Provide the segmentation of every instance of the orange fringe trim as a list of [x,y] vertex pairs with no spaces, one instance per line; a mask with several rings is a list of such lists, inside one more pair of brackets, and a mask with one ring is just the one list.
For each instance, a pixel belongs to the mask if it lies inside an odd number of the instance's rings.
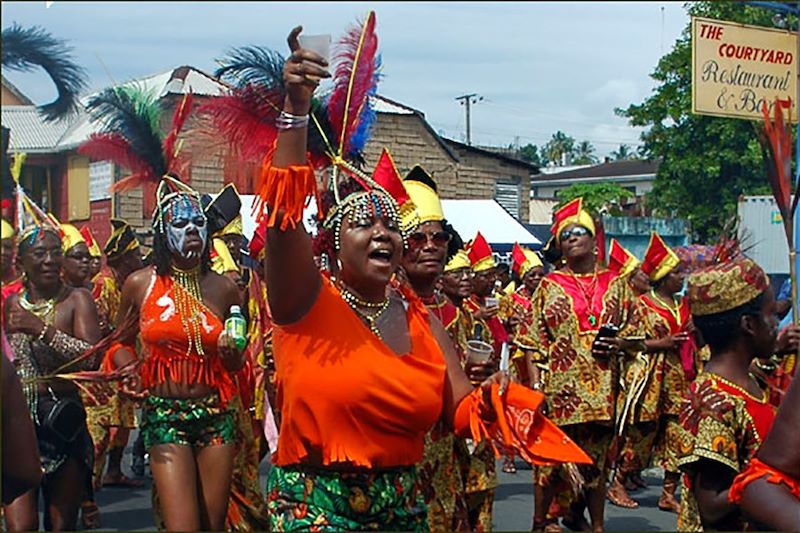
[[285,231],[290,225],[293,230],[301,223],[304,209],[308,205],[311,196],[316,196],[317,192],[315,173],[311,165],[293,165],[288,168],[280,168],[272,166],[272,150],[265,158],[261,171],[257,188],[258,199],[255,207],[257,213],[263,212],[264,203],[269,209],[269,214],[267,220],[267,227],[275,227],[277,223],[279,214],[282,218],[280,224],[280,230]]
[[174,355],[166,355],[154,354],[146,358],[141,370],[141,376],[144,388],[149,388],[170,381],[175,383],[190,384],[202,383],[218,390],[222,404],[226,406],[228,402],[236,393],[236,387],[231,377],[223,366],[221,360],[215,357],[207,359],[179,357]]
[[745,490],[749,484],[765,476],[769,476],[765,479],[770,483],[777,484],[783,483],[795,497],[800,499],[800,480],[794,478],[764,463],[757,458],[753,458],[744,471],[737,475],[732,485],[729,490],[729,501],[734,504],[740,505]]

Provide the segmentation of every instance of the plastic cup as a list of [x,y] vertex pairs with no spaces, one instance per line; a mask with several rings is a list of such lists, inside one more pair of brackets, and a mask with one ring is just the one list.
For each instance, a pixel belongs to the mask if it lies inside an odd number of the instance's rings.
[[479,364],[488,362],[494,352],[492,345],[479,340],[469,340],[467,343],[467,359],[470,364]]
[[315,52],[324,58],[326,62],[330,62],[330,47],[332,38],[330,34],[318,35],[301,35],[298,36],[298,41],[301,47]]
[[499,304],[499,299],[495,297],[486,297],[485,300],[485,306],[489,308],[493,307],[497,307]]

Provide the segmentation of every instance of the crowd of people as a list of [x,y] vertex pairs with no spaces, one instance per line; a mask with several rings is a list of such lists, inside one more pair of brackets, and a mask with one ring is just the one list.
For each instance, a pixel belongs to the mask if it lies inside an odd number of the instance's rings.
[[[131,225],[114,218],[111,236],[102,250],[87,226],[80,230],[43,212],[19,186],[2,222],[3,430],[3,520],[8,531],[38,530],[39,495],[44,497],[44,529],[69,530],[102,526],[94,495],[106,485],[138,485],[122,473],[121,458],[132,428],[140,428],[134,454],[140,468],[146,450],[153,479],[155,523],[165,530],[382,530],[491,531],[498,457],[505,472],[518,475],[517,465],[531,463],[534,498],[532,526],[535,531],[603,530],[605,502],[632,509],[639,505],[629,494],[646,485],[641,471],[655,465],[665,471],[659,509],[677,514],[678,530],[765,528],[794,529],[800,522],[799,389],[792,379],[800,329],[791,323],[779,330],[775,294],[764,271],[728,240],[703,262],[681,256],[654,232],[641,262],[614,240],[606,250],[597,222],[577,198],[553,212],[552,236],[541,255],[516,244],[505,269],[480,232],[467,242],[446,220],[435,177],[418,165],[402,176],[386,150],[370,174],[345,159],[346,127],[328,168],[319,172],[309,144],[310,115],[319,81],[332,76],[326,59],[299,44],[300,27],[289,34],[290,55],[283,64],[283,96],[274,142],[261,167],[259,224],[252,237],[244,238],[241,197],[230,184],[212,198],[189,186],[176,140],[193,109],[191,95],[178,104],[169,134],[161,136],[143,95],[110,89],[89,102],[88,109],[117,145],[104,154],[100,137],[83,149],[124,166],[137,157],[137,181],[156,184],[148,255]],[[136,115],[157,146],[134,142],[123,122]],[[225,324],[238,307],[247,321],[246,342],[240,344]],[[318,201],[315,235],[308,234],[302,219],[308,197]],[[267,484],[262,488],[257,470],[264,460],[271,464]]]

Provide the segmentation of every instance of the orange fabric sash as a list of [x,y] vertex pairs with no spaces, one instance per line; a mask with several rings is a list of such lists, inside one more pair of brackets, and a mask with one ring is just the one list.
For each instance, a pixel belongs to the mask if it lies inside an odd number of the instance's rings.
[[740,505],[744,491],[749,484],[765,476],[768,483],[777,484],[783,483],[796,498],[800,499],[800,480],[789,475],[761,461],[757,458],[753,458],[745,470],[737,476],[729,490],[729,501],[734,504]]
[[[538,410],[544,399],[544,395],[512,382],[505,394],[500,396],[498,383],[491,386],[491,405],[486,405],[483,390],[478,388],[464,398],[458,405],[454,419],[454,427],[457,434],[466,437],[470,437],[475,441],[489,440],[498,458],[502,456],[509,457],[517,455],[527,462],[536,465],[548,465],[556,463],[575,463],[592,464],[592,459],[556,425]],[[495,418],[494,422],[488,423],[482,415],[487,410],[492,410]]]

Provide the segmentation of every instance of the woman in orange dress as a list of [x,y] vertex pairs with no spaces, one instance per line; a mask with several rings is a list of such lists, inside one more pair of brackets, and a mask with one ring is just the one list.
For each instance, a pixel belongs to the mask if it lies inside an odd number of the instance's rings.
[[[305,156],[312,95],[320,80],[330,76],[325,59],[297,43],[302,27],[291,31],[288,40],[292,53],[284,65],[285,98],[275,152],[268,157],[262,172],[262,195],[270,209],[266,244],[268,297],[274,325],[277,398],[282,416],[280,434],[267,489],[273,530],[427,530],[425,504],[417,488],[416,464],[422,459],[425,435],[440,418],[462,433],[482,426],[481,408],[483,392],[474,392],[444,327],[413,292],[404,287],[391,288],[389,282],[399,265],[411,227],[402,222],[396,200],[369,176],[357,172],[341,160],[343,147],[339,144],[335,164],[368,186],[357,186],[350,180],[350,195],[340,188],[336,203],[325,215],[325,230],[333,232],[337,278],[322,275],[314,262],[311,240],[300,222],[306,197],[314,192],[315,175]],[[499,390],[507,388],[505,402],[518,393],[499,372],[484,383],[485,392],[500,406]],[[374,14],[370,14],[364,28],[374,27]]]

